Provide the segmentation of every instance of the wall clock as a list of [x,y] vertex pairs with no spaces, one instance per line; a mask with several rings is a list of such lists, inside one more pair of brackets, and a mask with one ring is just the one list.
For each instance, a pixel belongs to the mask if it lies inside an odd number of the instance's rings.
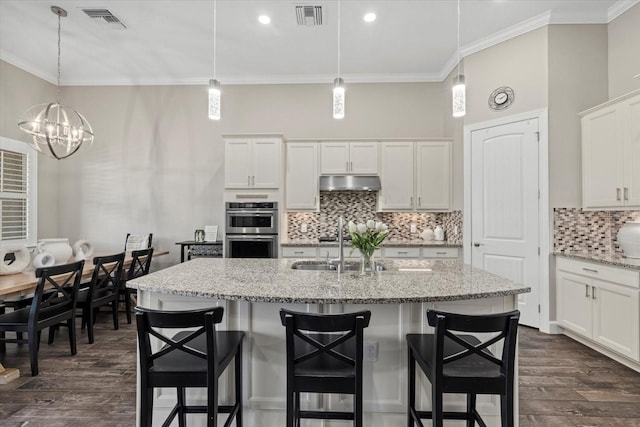
[[514,92],[512,88],[505,86],[498,88],[491,93],[489,97],[488,102],[490,109],[496,111],[500,111],[505,109],[509,107],[512,103],[514,99]]

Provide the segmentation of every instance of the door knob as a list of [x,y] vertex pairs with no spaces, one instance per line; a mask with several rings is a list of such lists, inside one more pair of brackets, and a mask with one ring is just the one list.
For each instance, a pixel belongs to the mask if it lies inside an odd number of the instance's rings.
[[475,242],[473,243],[474,247],[478,247],[483,245],[485,245],[477,242]]

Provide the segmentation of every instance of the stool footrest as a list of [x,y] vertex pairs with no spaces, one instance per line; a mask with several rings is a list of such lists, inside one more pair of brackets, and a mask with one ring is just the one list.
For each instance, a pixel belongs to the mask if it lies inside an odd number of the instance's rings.
[[351,412],[345,412],[323,411],[300,411],[299,414],[300,418],[313,419],[329,419],[350,420],[354,420],[354,414]]
[[[478,423],[480,427],[487,427],[478,412],[474,409],[470,414],[465,412],[443,412],[443,419],[454,420],[467,420],[472,416],[474,420]],[[433,415],[432,411],[417,411],[411,408],[411,412],[414,419],[419,422],[419,419],[432,419]]]

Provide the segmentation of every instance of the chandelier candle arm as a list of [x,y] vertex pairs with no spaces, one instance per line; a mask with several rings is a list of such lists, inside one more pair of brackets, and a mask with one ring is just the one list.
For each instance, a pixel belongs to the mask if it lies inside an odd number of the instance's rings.
[[57,69],[57,97],[56,102],[38,105],[30,108],[22,115],[18,124],[19,129],[31,135],[30,145],[39,152],[56,159],[63,159],[69,157],[78,151],[83,144],[92,144],[94,139],[93,129],[85,117],[73,108],[62,106],[61,101],[61,67],[60,63],[61,53],[61,18],[67,16],[67,12],[62,8],[55,6],[51,6],[51,10],[58,18]]

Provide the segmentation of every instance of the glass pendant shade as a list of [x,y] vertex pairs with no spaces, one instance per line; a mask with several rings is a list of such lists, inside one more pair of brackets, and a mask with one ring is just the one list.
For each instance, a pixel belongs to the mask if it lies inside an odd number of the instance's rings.
[[208,111],[209,119],[214,120],[220,120],[221,116],[221,95],[220,84],[218,80],[212,79],[209,82]]
[[82,115],[72,108],[63,106],[58,103],[43,104],[32,107],[23,114],[18,124],[19,128],[32,136],[30,145],[37,150],[55,159],[64,159],[75,153],[84,143],[92,145],[94,137],[93,131],[87,120]]
[[458,75],[453,79],[452,94],[452,99],[453,117],[463,117],[466,113],[465,85],[465,80],[464,75]]
[[337,78],[334,80],[333,97],[333,119],[343,119],[345,115],[345,93],[344,82],[342,78]]

